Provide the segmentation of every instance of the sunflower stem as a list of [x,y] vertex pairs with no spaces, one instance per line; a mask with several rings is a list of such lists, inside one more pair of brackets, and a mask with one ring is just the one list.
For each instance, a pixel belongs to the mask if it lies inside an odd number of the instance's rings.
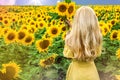
[[70,24],[66,21],[68,21],[67,16],[63,16],[63,19],[66,27],[66,31],[69,31]]

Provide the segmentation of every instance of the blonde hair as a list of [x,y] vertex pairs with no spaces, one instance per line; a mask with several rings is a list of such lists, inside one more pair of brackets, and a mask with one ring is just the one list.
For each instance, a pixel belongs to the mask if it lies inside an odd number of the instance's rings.
[[87,6],[83,6],[79,8],[76,12],[75,17],[74,15],[74,20],[72,26],[71,32],[70,33],[67,37],[65,41],[65,43],[70,49],[74,54],[74,58],[75,58],[82,61],[87,61],[94,60],[101,52],[102,36],[102,34],[101,34],[99,26],[97,17],[96,17],[95,13],[92,8],[91,8]]

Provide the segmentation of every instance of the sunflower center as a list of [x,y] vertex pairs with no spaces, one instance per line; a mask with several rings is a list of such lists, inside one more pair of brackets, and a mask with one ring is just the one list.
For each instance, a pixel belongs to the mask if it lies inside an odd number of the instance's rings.
[[32,38],[31,37],[27,37],[25,40],[26,43],[28,43],[32,41]]
[[20,17],[23,18],[22,14]]
[[100,27],[104,26],[102,25],[104,24],[100,24]]
[[36,24],[36,28],[38,28],[38,24]]
[[107,28],[104,28],[105,33],[108,31]]
[[114,33],[113,34],[113,38],[117,38],[117,34],[119,33],[116,32]]
[[37,17],[40,17],[40,14],[38,14]]
[[11,66],[7,66],[6,68],[6,72],[7,76],[11,77],[12,78],[15,76],[16,72],[15,68]]
[[24,38],[25,37],[25,33],[23,32],[19,32],[18,34],[19,36],[18,37],[20,40]]
[[31,22],[31,25],[34,25],[34,22]]
[[41,17],[44,18],[44,16]]
[[7,30],[5,30],[4,33],[5,34],[9,31]]
[[66,33],[63,37],[64,39],[66,37]]
[[49,20],[50,20],[50,18],[46,19]]
[[33,28],[31,28],[32,32],[34,32],[36,30]]
[[65,25],[62,29],[62,31],[66,31],[66,28]]
[[60,21],[64,21],[64,19],[60,19]]
[[71,14],[72,13],[74,9],[73,6],[70,6],[68,9],[68,13]]
[[15,22],[15,19],[12,19],[13,22]]
[[23,29],[27,29],[26,25],[25,27],[24,25]]
[[13,33],[9,33],[8,37],[6,37],[10,40],[13,40],[15,38],[15,34]]
[[60,13],[61,12],[65,12],[67,8],[66,7],[65,5],[61,5],[59,8]]
[[8,22],[9,21],[5,20],[4,23],[7,24]]
[[55,23],[55,21],[53,21],[53,26]]
[[52,29],[52,34],[55,34],[59,31],[55,28]]
[[111,25],[108,25],[109,29],[111,28]]
[[40,27],[43,27],[43,23],[40,23]]
[[29,12],[29,16],[30,15],[33,13]]
[[2,16],[1,18],[0,16],[0,20],[3,20]]
[[50,44],[48,40],[44,40],[40,42],[39,45],[42,49],[46,49],[49,45]]
[[114,25],[115,23],[114,19],[112,22],[111,20],[111,24]]
[[48,27],[52,26],[50,25],[52,24],[48,23]]
[[30,22],[30,19],[27,21]]

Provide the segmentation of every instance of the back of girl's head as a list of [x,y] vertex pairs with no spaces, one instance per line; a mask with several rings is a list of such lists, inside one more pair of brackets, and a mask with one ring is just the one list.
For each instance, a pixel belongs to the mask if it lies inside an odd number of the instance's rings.
[[70,47],[71,51],[75,52],[74,53],[74,57],[83,61],[87,61],[95,59],[96,57],[100,52],[100,48],[102,40],[102,36],[100,30],[98,22],[98,20],[93,9],[87,6],[83,6],[79,8],[76,12],[75,17],[74,15],[74,20],[72,25],[72,29],[69,36],[66,40],[66,44]]

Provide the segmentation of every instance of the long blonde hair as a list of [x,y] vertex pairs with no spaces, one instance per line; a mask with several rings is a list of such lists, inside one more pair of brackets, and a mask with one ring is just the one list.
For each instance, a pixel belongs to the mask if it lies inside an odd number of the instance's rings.
[[82,61],[87,61],[94,60],[97,56],[98,55],[101,53],[101,47],[100,49],[102,42],[102,34],[101,34],[98,22],[98,20],[93,9],[87,6],[83,6],[79,8],[76,12],[75,17],[74,15],[74,20],[72,26],[71,32],[70,33],[67,37],[65,41],[66,44],[74,54],[74,58],[75,58]]

